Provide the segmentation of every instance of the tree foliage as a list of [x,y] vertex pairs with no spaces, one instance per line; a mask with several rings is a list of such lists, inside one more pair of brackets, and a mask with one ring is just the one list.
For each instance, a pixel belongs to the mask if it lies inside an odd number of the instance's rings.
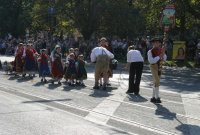
[[67,34],[71,34],[75,31],[79,31],[85,39],[90,39],[92,35],[96,35],[111,36],[115,35],[124,38],[129,38],[148,34],[152,35],[158,33],[162,33],[162,29],[159,27],[159,23],[162,9],[165,5],[171,3],[175,4],[176,10],[176,27],[173,31],[174,37],[181,39],[194,38],[198,38],[200,35],[199,28],[200,30],[200,0],[148,0],[148,2],[145,0],[0,0],[0,34],[3,35],[10,33],[16,36],[24,35],[27,27],[34,33],[38,31],[49,31],[55,34],[65,33]]

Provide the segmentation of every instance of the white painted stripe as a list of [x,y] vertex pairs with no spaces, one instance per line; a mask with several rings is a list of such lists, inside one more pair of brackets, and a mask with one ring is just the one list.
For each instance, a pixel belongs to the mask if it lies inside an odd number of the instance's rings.
[[[123,89],[119,89],[116,91],[112,91],[110,96],[103,101],[98,105],[91,111],[90,112],[90,113],[84,118],[93,122],[104,124],[108,123],[107,122],[117,109],[126,97],[126,95],[120,93],[124,93],[124,90]],[[104,115],[98,115],[95,113],[93,112],[98,112],[108,115],[106,118]],[[108,99],[111,98],[118,99],[119,102],[113,101]]]

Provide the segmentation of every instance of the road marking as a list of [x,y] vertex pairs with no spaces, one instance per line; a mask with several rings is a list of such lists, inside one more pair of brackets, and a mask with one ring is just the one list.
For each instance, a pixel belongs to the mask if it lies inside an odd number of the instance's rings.
[[[117,121],[122,121],[122,122],[130,124],[136,127],[150,131],[154,131],[153,132],[165,135],[175,135],[177,134],[168,131],[152,127],[146,125],[130,120],[129,120],[115,116],[109,115],[110,114],[105,114],[101,112],[93,110],[83,107],[67,103],[65,103],[65,104],[59,101],[54,101],[54,103],[58,104],[59,106],[59,104],[64,106],[74,108],[79,110],[91,112],[97,114],[101,116],[99,117],[108,117],[113,119]],[[25,94],[25,95],[34,97],[46,100],[51,100],[49,99],[41,96],[35,95],[32,93],[15,91],[17,90],[15,89],[10,88],[9,92],[8,90],[0,90],[2,91],[16,95],[12,92],[16,92],[20,94],[21,92],[21,94]],[[40,103],[37,104],[45,105],[51,108],[53,108],[67,112],[71,114],[74,114],[73,113],[63,110],[54,106],[49,105]],[[102,122],[98,123],[105,126],[109,126],[106,124],[102,124]],[[79,115],[75,114],[74,115],[78,116]],[[21,97],[20,95],[19,97]],[[131,134],[133,134],[132,132]]]

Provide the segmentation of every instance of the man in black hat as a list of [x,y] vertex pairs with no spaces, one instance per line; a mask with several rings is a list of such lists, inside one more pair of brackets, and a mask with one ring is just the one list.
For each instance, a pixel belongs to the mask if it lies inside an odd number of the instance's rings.
[[159,95],[159,89],[160,81],[161,69],[160,62],[164,60],[165,62],[166,58],[166,55],[163,53],[165,53],[163,49],[161,48],[162,40],[160,37],[154,37],[153,39],[152,37],[151,43],[153,46],[153,47],[150,51],[149,49],[147,56],[148,54],[148,60],[150,64],[150,69],[152,74],[153,80],[153,92],[151,100],[152,103],[161,103],[161,101]]

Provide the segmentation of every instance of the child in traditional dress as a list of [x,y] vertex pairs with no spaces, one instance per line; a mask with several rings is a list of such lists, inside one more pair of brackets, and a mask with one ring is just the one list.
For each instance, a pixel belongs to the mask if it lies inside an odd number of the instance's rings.
[[79,85],[81,86],[85,86],[84,82],[82,81],[86,79],[87,79],[87,73],[85,68],[85,64],[86,64],[84,60],[84,56],[82,54],[78,56],[78,59],[76,63],[77,76],[76,77],[78,82],[79,80]]
[[[65,64],[66,62],[64,69],[64,73],[66,73],[68,66],[67,68],[68,64],[68,60],[70,59],[70,54],[73,53],[74,53],[74,48],[70,48],[66,54],[66,59]],[[66,78],[65,78],[67,83],[69,84],[70,82],[70,80]]]
[[70,48],[68,51],[68,53],[66,55],[66,63],[70,57],[70,54],[73,53],[74,53],[74,48]]
[[74,80],[76,77],[76,70],[75,61],[75,57],[74,53],[70,53],[72,54],[69,54],[69,58],[67,62],[66,63],[67,69],[65,73],[65,79],[68,80],[69,79],[68,85],[69,84],[71,86],[75,86],[74,81]]
[[39,66],[39,76],[42,77],[41,82],[47,83],[46,82],[48,81],[44,78],[49,75],[50,75],[50,71],[48,63],[49,60],[49,56],[47,54],[46,49],[42,49],[41,52],[41,54],[39,60],[40,65]]

